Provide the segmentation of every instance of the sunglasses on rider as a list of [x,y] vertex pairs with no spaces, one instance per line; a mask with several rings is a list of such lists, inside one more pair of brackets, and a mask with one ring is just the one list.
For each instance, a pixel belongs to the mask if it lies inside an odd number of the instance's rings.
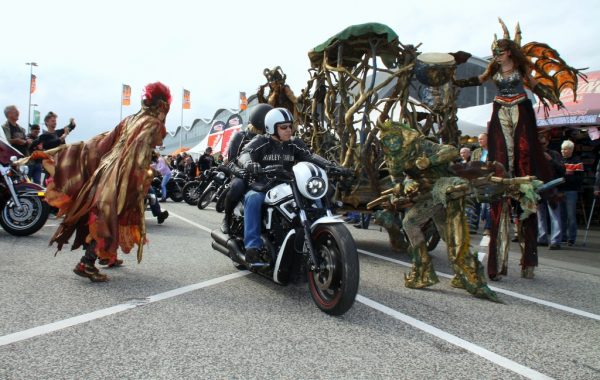
[[276,126],[281,130],[287,130],[288,128],[290,129],[292,128],[292,124],[286,123],[288,124],[280,124]]

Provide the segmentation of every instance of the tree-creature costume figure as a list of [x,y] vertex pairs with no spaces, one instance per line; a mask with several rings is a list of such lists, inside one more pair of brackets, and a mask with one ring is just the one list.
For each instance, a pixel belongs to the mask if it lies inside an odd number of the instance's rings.
[[[260,86],[257,95],[259,103],[266,103],[275,108],[280,107],[288,109],[294,117],[294,120],[298,120],[298,111],[297,106],[298,100],[291,88],[286,83],[286,76],[279,65],[271,70],[267,68],[264,69],[263,73],[267,80],[267,83]],[[265,90],[268,86],[269,90],[269,94],[265,98]]]
[[447,245],[448,256],[455,275],[451,283],[453,287],[464,288],[473,295],[495,301],[499,301],[495,293],[488,288],[484,278],[483,268],[471,250],[465,211],[464,196],[455,198],[447,196],[447,188],[468,182],[458,177],[449,167],[459,156],[458,149],[450,145],[442,145],[435,143],[408,126],[388,121],[381,125],[381,141],[388,169],[396,185],[394,191],[396,195],[410,198],[414,204],[406,213],[402,223],[410,244],[409,252],[412,258],[413,264],[411,272],[405,276],[405,285],[410,288],[424,288],[439,282],[434,270],[421,228],[431,217]]
[[[567,65],[555,50],[545,44],[532,42],[521,47],[521,30],[517,23],[514,41],[510,39],[509,33],[504,23],[500,20],[504,33],[503,39],[498,40],[495,36],[492,48],[494,58],[481,76],[455,81],[458,87],[477,86],[488,80],[493,80],[498,91],[494,101],[493,111],[488,128],[489,150],[488,160],[499,162],[505,166],[509,176],[521,176],[534,175],[545,182],[551,179],[551,171],[537,138],[537,127],[534,109],[525,91],[526,87],[531,89],[540,99],[545,108],[548,107],[547,101],[561,108],[560,93],[564,88],[570,88],[575,96],[579,71]],[[518,233],[522,254],[521,265],[523,278],[533,278],[533,269],[538,264],[537,249],[537,224],[536,215],[531,215],[525,220],[519,220]],[[496,279],[499,273],[497,258],[503,254],[497,252],[502,242],[498,239],[499,226],[505,223],[508,215],[506,202],[498,201],[491,205],[491,217],[492,223],[487,270],[491,279]],[[508,244],[503,244],[503,250],[508,249]]]
[[73,272],[94,282],[107,281],[107,277],[99,272],[95,265],[96,257],[114,263],[117,259],[117,248],[128,254],[136,244],[138,263],[142,257],[142,251],[145,240],[144,199],[152,178],[149,167],[153,150],[156,146],[161,145],[166,132],[164,121],[169,110],[171,98],[169,89],[159,81],[145,86],[141,111],[126,118],[111,132],[101,134],[84,143],[70,144],[47,152],[54,160],[44,159],[45,167],[53,178],[47,189],[46,197],[49,204],[60,209],[57,215],[65,217],[49,243],[56,242],[59,251],[74,233],[73,249],[83,246],[87,251]]

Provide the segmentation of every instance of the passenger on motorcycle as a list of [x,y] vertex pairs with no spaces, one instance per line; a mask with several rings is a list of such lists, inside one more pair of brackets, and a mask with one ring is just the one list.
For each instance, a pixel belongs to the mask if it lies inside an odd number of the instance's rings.
[[[293,138],[293,116],[286,108],[275,108],[266,114],[264,122],[266,134],[257,136],[244,148],[238,160],[238,164],[250,174],[255,175],[259,174],[261,169],[271,165],[281,165],[291,172],[295,161],[308,161],[323,167],[332,165],[329,161],[311,152],[303,141]],[[267,189],[267,179],[258,177],[250,186],[251,190],[246,193],[244,201],[244,243],[246,251],[246,262],[257,265],[267,265],[259,262],[260,251],[263,247],[261,236],[261,211]]]
[[[237,160],[242,150],[255,136],[264,134],[265,130],[265,117],[268,112],[274,108],[270,104],[262,103],[257,105],[253,108],[249,117],[249,124],[247,130],[238,132],[231,138],[228,149],[228,155],[229,167],[233,172],[240,169],[237,165]],[[234,209],[245,193],[247,189],[247,184],[244,178],[235,177],[231,182],[225,200],[224,218],[221,227],[221,231],[226,234],[229,234],[229,228]]]

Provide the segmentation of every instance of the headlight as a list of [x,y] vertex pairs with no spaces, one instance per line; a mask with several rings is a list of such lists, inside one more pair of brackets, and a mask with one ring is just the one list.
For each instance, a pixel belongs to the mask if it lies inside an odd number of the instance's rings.
[[319,198],[323,196],[326,190],[326,185],[325,181],[321,178],[317,177],[311,177],[307,183],[306,188],[307,191],[310,196],[317,198]]
[[225,173],[223,172],[218,172],[218,175],[217,173],[216,178],[220,181],[224,181],[226,177]]

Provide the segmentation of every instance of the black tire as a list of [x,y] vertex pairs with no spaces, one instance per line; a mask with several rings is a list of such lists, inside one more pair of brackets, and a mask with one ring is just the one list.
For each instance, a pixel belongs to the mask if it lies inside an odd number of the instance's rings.
[[190,181],[184,185],[182,192],[183,192],[183,198],[186,203],[190,205],[197,205],[199,197],[198,190],[200,187],[200,182],[198,181]]
[[217,212],[222,213],[225,209],[225,201],[229,188],[227,188],[220,194],[215,206],[215,208]]
[[182,188],[184,187],[177,183],[173,184],[173,189],[169,192],[169,196],[173,201],[178,203],[183,201],[184,199],[183,191]]
[[0,213],[0,224],[5,231],[15,236],[27,236],[33,234],[42,228],[49,216],[50,206],[38,196],[34,195],[19,195],[19,200],[22,205],[22,209],[18,210],[13,202],[9,201]]
[[198,202],[197,206],[200,210],[205,208],[211,203],[216,192],[216,188],[213,186],[209,186],[202,194],[199,199]]
[[351,308],[355,300],[359,283],[359,265],[357,249],[351,234],[343,224],[324,224],[316,227],[312,234],[313,244],[317,257],[325,262],[327,268],[319,274],[308,270],[308,282],[311,295],[317,306],[324,312],[331,315],[342,315]]

